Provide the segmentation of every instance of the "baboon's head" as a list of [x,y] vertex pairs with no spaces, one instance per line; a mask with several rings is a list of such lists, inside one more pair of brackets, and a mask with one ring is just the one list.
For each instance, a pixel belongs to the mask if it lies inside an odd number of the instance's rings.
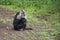
[[26,15],[25,10],[20,10],[19,15],[18,14],[17,19],[26,18]]
[[25,16],[25,10],[21,10],[20,13],[22,17]]

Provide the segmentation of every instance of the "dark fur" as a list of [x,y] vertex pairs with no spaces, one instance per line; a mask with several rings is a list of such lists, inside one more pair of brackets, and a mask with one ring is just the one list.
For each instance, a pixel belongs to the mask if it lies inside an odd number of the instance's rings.
[[18,11],[14,18],[13,25],[15,30],[23,29],[23,31],[26,27],[26,19],[25,18],[17,19],[17,17],[19,14],[19,13]]

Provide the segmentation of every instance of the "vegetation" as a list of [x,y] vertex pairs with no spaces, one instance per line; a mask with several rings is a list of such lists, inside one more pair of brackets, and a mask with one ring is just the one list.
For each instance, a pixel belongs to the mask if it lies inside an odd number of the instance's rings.
[[[21,9],[25,9],[27,13],[27,20],[28,20],[28,24],[31,24],[31,23],[29,23],[29,22],[38,23],[38,22],[42,22],[44,26],[45,23],[46,27],[47,27],[47,30],[44,29],[40,29],[43,30],[41,33],[39,32],[34,33],[35,35],[43,35],[43,36],[46,36],[46,38],[42,37],[42,39],[41,40],[52,40],[52,39],[50,39],[51,36],[48,35],[51,34],[53,38],[55,35],[57,35],[58,33],[60,33],[59,29],[60,30],[60,0],[24,0],[22,1],[22,0],[14,0],[12,1],[12,0],[0,0],[0,9],[2,6],[3,8],[7,8],[8,9],[17,11]],[[0,23],[2,21],[4,22],[4,19],[1,18]],[[50,31],[52,30],[53,32],[50,33],[50,32],[47,32],[48,29]],[[28,40],[32,40],[30,39],[30,34]],[[36,29],[37,30],[37,29]],[[45,31],[44,31],[45,30]],[[15,38],[15,37],[14,38]]]

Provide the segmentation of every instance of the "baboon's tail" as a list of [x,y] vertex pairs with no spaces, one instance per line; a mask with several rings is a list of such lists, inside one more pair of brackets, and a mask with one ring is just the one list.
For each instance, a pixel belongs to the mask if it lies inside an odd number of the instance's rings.
[[32,28],[24,28],[27,30],[32,30]]

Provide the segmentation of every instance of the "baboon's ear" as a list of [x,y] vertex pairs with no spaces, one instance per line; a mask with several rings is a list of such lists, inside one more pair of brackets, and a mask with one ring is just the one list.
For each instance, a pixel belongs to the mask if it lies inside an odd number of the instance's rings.
[[25,13],[25,10],[24,9],[20,10]]

